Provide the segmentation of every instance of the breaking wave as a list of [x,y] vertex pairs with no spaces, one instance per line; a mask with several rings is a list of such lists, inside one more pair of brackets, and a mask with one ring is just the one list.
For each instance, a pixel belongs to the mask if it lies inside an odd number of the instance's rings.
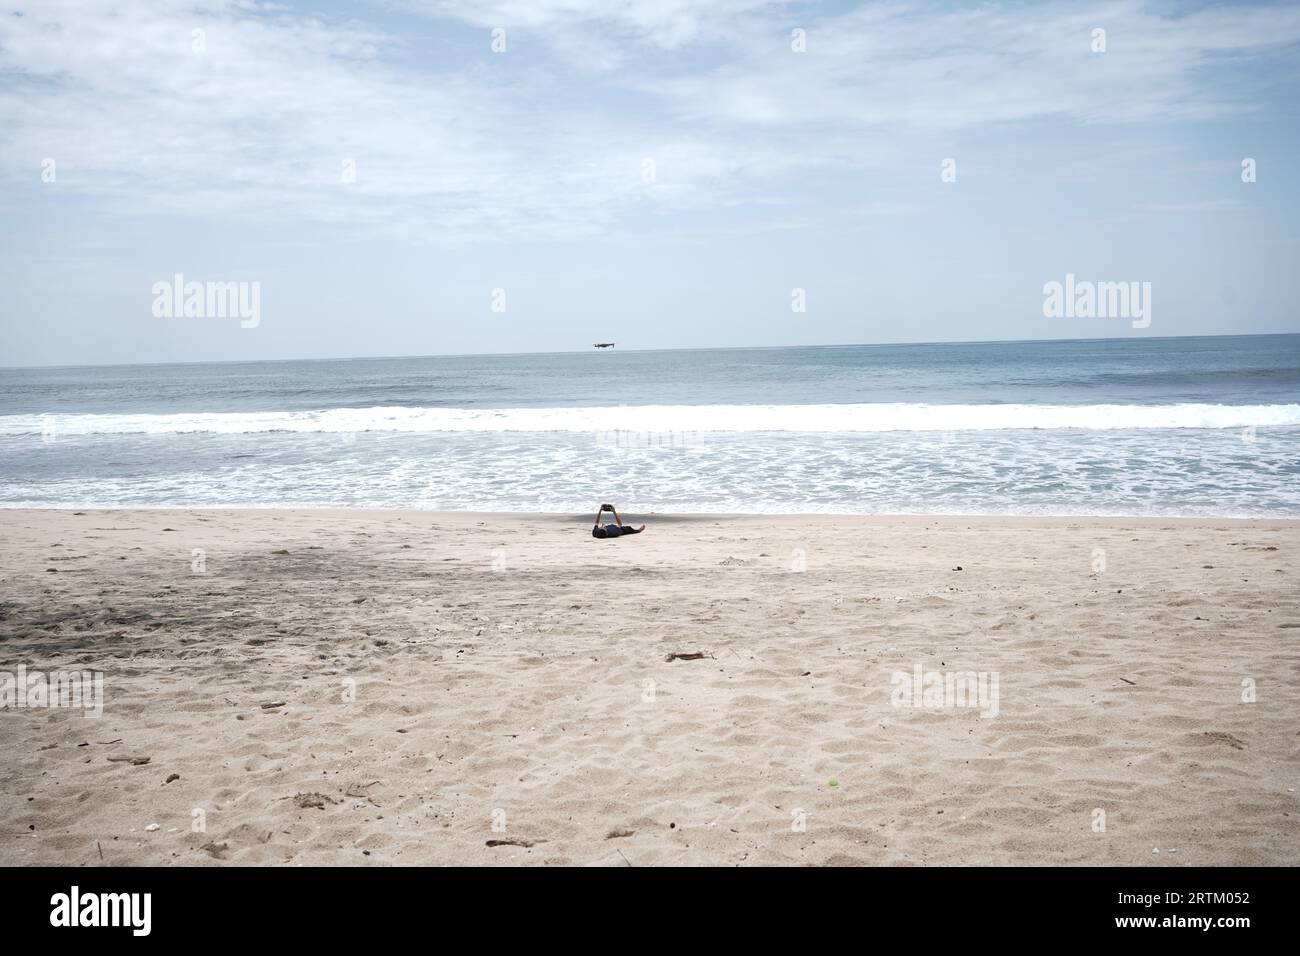
[[870,403],[866,404],[768,405],[669,405],[482,409],[394,407],[343,408],[315,411],[231,412],[159,414],[68,414],[0,416],[0,436],[36,434],[78,435],[215,433],[228,435],[279,432],[320,433],[400,432],[423,433],[454,432],[797,432],[801,433],[948,432],[1031,429],[1040,430],[1217,429],[1300,425],[1300,404],[1242,405],[1196,404],[1140,405],[1108,404],[1079,405]]

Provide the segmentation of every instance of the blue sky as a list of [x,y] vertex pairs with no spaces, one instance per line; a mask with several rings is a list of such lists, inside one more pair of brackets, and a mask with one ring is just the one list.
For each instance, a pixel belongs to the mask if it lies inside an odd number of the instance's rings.
[[[1295,4],[1037,3],[805,3],[750,0],[522,0],[313,3],[16,0],[0,21],[0,365],[61,364],[568,350],[611,339],[627,349],[1297,331],[1300,7]],[[1042,286],[1070,273],[1084,280],[1151,282],[1152,325],[1137,331],[1125,320],[1044,318]],[[178,273],[188,280],[260,282],[261,318],[255,329],[226,318],[155,318],[151,286]],[[1242,183],[1241,161],[1256,160],[1257,182]],[[791,311],[792,289],[806,290],[807,312]],[[943,160],[955,160],[956,181],[942,181]],[[504,30],[505,52],[492,51],[492,30]],[[491,310],[495,289],[505,290],[505,312]],[[792,49],[793,30],[804,30],[806,50]]]

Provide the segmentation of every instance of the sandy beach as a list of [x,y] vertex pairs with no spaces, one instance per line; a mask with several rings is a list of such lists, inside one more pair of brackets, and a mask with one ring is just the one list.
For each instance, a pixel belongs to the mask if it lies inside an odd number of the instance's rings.
[[[0,863],[80,865],[360,864],[711,865],[800,864],[1300,864],[1300,524],[1225,520],[633,516],[651,525],[640,537],[599,543],[589,536],[590,517],[379,511],[6,511],[0,512],[0,670],[103,672],[102,717],[67,707],[11,706],[0,712]],[[923,700],[932,674],[978,677],[976,698]]]

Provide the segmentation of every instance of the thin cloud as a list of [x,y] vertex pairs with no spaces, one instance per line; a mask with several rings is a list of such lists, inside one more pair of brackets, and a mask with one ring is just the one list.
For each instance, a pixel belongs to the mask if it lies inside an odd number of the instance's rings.
[[[382,23],[383,4],[351,18],[237,0],[124,0],[113,5],[43,0],[0,18],[0,175],[11,186],[38,184],[43,159],[57,162],[58,187],[116,215],[162,215],[255,222],[324,223],[348,234],[428,242],[592,237],[608,234],[643,210],[667,214],[793,203],[817,191],[809,171],[860,173],[878,167],[907,130],[946,131],[1048,121],[1081,124],[1184,124],[1254,108],[1245,79],[1232,69],[1245,56],[1280,55],[1300,38],[1300,10],[1287,7],[1210,8],[1179,16],[1137,4],[998,6],[958,9],[916,4],[877,5],[830,16],[807,4],[736,0],[606,3],[587,0],[398,3],[438,27],[463,24],[523,31],[541,50],[538,55],[494,54],[439,35],[437,58]],[[1090,30],[1107,29],[1107,53],[1089,51]],[[790,49],[790,30],[807,29],[807,53]],[[867,206],[861,215],[897,215]]]
[[[866,8],[809,23],[804,54],[791,51],[788,37],[774,31],[765,44],[708,73],[678,76],[660,85],[684,115],[703,120],[772,126],[839,124],[858,127],[895,126],[945,130],[1056,118],[1075,122],[1123,124],[1199,120],[1253,110],[1256,105],[1246,89],[1210,72],[1215,66],[1229,69],[1241,56],[1284,52],[1300,40],[1300,9],[1272,7],[1209,9],[1185,16],[1161,15],[1136,4],[1111,4],[1084,9],[1072,4],[942,10],[913,3]],[[1106,52],[1093,52],[1093,29],[1105,30]]]

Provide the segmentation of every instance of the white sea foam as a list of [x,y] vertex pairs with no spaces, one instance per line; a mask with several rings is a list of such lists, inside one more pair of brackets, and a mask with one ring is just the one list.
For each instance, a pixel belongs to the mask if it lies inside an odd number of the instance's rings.
[[1103,404],[1090,405],[944,404],[879,403],[800,405],[685,405],[483,409],[392,407],[343,408],[315,411],[136,414],[0,415],[0,435],[54,434],[63,435],[216,433],[235,434],[276,432],[321,433],[401,432],[776,432],[831,433],[913,431],[944,432],[1033,429],[1080,429],[1084,430],[1261,428],[1300,425],[1300,404],[1240,405],[1197,404],[1141,405]]

